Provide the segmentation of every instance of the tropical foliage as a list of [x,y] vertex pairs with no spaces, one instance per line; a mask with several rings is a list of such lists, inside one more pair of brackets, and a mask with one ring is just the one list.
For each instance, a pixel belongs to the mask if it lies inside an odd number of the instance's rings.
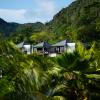
[[10,40],[10,42],[6,40],[1,40],[0,43],[0,70],[4,71],[3,72],[2,74],[3,76],[0,80],[0,100],[50,100],[86,100],[90,99],[92,100],[100,98],[99,89],[100,91],[99,81],[100,83],[100,70],[99,72],[100,66],[98,65],[98,61],[95,57],[95,53],[94,48],[95,48],[95,44],[93,44],[91,48],[87,50],[83,47],[81,43],[77,43],[77,47],[75,52],[73,53],[65,53],[61,55],[56,58],[50,58],[46,56],[40,56],[36,54],[28,55],[22,54]]
[[56,39],[56,35],[52,34],[54,33],[49,33],[45,31],[41,32],[39,32],[35,34],[34,33],[31,35],[29,40],[33,43],[39,43],[37,42],[47,41],[51,43],[56,41],[53,41]]
[[[0,72],[2,69],[2,77],[0,77],[0,100],[100,100],[100,25],[99,12],[100,4],[99,0],[76,0],[76,1],[72,3],[69,7],[62,9],[58,14],[54,16],[53,20],[45,24],[45,25],[39,22],[32,24],[31,23],[27,24],[8,23],[1,19],[0,20]],[[71,53],[65,53],[56,57],[57,58],[52,58],[45,56],[40,56],[34,53],[32,55],[28,55],[24,54],[17,49],[15,44],[13,43],[18,43],[23,41],[27,41],[31,43],[35,43],[43,41],[47,41],[51,43],[63,39],[67,39],[72,41],[77,42],[76,48],[75,52]],[[84,42],[88,42],[88,43],[90,47],[89,48],[85,48],[82,43],[78,42],[77,41],[78,40]],[[5,39],[5,36],[9,36],[9,38]]]

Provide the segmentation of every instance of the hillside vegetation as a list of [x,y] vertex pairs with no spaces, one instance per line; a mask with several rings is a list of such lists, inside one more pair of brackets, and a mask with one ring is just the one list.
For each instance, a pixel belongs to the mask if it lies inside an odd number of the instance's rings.
[[14,39],[18,38],[17,42],[18,41],[21,39],[23,40],[23,38],[28,37],[29,37],[31,33],[36,32],[40,32],[44,30],[44,24],[40,22],[32,23],[21,24],[15,23],[11,23],[7,22],[0,18],[0,33],[2,33],[2,36],[7,37],[11,37],[9,38]]
[[51,31],[57,34],[59,38],[66,38],[70,40],[80,40],[85,42],[87,41],[91,41],[100,39],[100,0],[77,0],[75,1],[70,5],[66,8],[62,9],[59,13],[54,16],[53,20],[52,20],[48,23],[46,25],[49,31]]
[[[27,41],[31,42],[33,36],[36,33],[42,32],[43,33],[47,33],[46,37],[45,35],[45,40],[48,40],[48,36],[51,35],[53,36],[49,37],[52,39],[50,40],[55,40],[51,42],[54,42],[60,40],[65,39],[65,38],[71,41],[75,41],[79,40],[83,42],[87,42],[96,41],[100,40],[100,0],[76,0],[67,7],[62,9],[62,10],[53,17],[53,20],[52,20],[44,25],[44,24],[39,22],[35,23],[22,24],[14,23],[8,23],[1,19],[0,20],[0,32],[4,34],[5,36],[9,36],[11,37],[9,38],[14,40],[14,42],[19,42],[23,40],[29,40]],[[40,40],[43,41],[44,41],[42,37]],[[38,37],[37,40],[35,41],[38,41]]]

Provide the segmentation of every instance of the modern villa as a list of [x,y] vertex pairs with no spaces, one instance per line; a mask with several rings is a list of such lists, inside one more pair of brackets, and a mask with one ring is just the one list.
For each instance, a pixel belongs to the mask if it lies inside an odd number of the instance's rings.
[[53,57],[57,55],[57,54],[61,54],[65,52],[73,52],[75,49],[75,43],[70,43],[66,40],[62,40],[64,41],[61,41],[57,43],[52,45],[51,48],[49,56]]
[[42,42],[38,44],[33,46],[33,52],[35,52],[41,54],[49,54],[51,46],[48,42]]
[[24,53],[28,54],[32,54],[33,52],[33,45],[30,44],[26,42],[22,42],[18,44],[17,47],[18,48]]
[[70,43],[66,40],[62,40],[64,41],[61,41],[55,44],[53,44],[50,51],[52,52],[50,53],[56,53],[54,52],[58,53],[62,53],[67,51],[68,52],[73,52],[75,49],[75,43]]
[[27,54],[32,54],[33,52],[37,53],[41,55],[41,54],[44,55],[49,55],[50,57],[54,57],[58,54],[61,54],[65,52],[73,52],[75,49],[75,43],[71,43],[66,40],[62,40],[64,41],[61,41],[55,44],[50,45],[48,42],[42,42],[35,45],[32,45],[28,43],[23,42],[18,44],[17,47],[23,52]]

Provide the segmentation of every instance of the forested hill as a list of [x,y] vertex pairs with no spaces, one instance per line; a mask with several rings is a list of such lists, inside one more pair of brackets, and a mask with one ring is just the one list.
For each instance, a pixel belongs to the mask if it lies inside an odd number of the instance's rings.
[[16,28],[20,25],[16,23],[9,23],[0,18],[0,33],[1,33],[5,36],[7,36],[11,33],[16,31]]
[[53,21],[52,19],[49,23],[46,24],[48,29],[53,32],[57,34],[59,38],[60,37],[69,39],[73,40],[77,40],[76,39],[83,41],[87,41],[96,40],[100,39],[100,0],[77,0],[75,1],[67,7],[63,9],[53,17]]
[[21,24],[17,23],[9,23],[0,18],[0,33],[1,33],[5,36],[7,37],[8,36],[17,34],[16,35],[22,34],[26,34],[26,32],[28,36],[28,33],[37,32],[38,32],[44,29],[44,24],[40,22],[32,23]]
[[[0,20],[0,33],[4,33],[5,36],[9,36],[10,33],[10,35],[11,40],[12,39],[17,41],[15,42],[19,42],[25,39],[29,40],[30,41],[46,41],[51,40],[56,41],[61,40],[66,38],[67,39],[73,41],[79,40],[83,42],[90,42],[96,40],[100,40],[100,0],[75,0],[75,1],[71,3],[68,7],[64,8],[52,18],[54,19],[52,20],[44,25],[44,24],[40,22],[34,23],[23,24],[13,23],[8,23],[1,19]],[[37,34],[34,37],[34,33],[39,33]],[[47,31],[47,35],[46,33]]]

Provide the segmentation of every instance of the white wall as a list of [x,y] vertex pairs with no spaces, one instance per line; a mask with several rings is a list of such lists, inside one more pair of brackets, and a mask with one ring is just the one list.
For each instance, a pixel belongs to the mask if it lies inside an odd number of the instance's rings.
[[67,52],[74,52],[75,50],[75,43],[67,43],[68,48],[67,46]]
[[23,45],[24,51],[28,52],[27,53],[27,54],[31,54],[31,45]]

